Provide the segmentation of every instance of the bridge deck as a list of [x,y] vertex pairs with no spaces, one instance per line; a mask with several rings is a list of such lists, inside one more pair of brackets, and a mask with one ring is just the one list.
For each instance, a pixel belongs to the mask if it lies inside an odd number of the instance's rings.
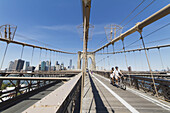
[[151,97],[147,95],[137,91],[133,89],[127,88],[127,90],[125,91],[110,84],[109,79],[107,78],[102,77],[96,74],[93,74],[93,75],[85,77],[85,86],[84,90],[83,107],[83,113],[90,113],[88,112],[94,113],[98,112],[105,113],[109,112],[110,113],[128,113],[132,112],[139,113],[137,112],[144,113],[169,113],[170,111],[170,104],[166,102],[161,102],[156,99],[152,98]]
[[40,92],[34,95],[22,100],[22,101],[3,111],[0,111],[2,113],[20,113],[22,112],[29,107],[35,103],[43,98],[47,95],[55,90],[63,84],[63,82],[59,82],[61,83],[58,83]]

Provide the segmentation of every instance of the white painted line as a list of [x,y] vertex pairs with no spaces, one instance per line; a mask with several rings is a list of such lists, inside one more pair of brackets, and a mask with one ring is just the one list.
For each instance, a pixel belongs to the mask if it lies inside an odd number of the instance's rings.
[[169,112],[170,110],[170,106],[166,105],[167,104],[161,103],[161,102],[146,95],[132,89],[128,88],[127,89],[127,90],[145,99],[163,108],[164,109],[168,110]]
[[[168,110],[169,112],[170,110],[170,106],[165,104],[161,102],[146,95],[142,93],[140,93],[140,92],[127,87],[127,90],[137,95],[138,96],[139,96],[157,105],[163,108],[164,109]],[[100,77],[108,81],[109,81],[109,79],[105,77],[97,75],[96,73],[95,75]]]
[[107,89],[112,95],[116,98],[128,109],[133,113],[139,113],[136,109],[129,104],[123,99],[113,91],[102,82],[93,75],[92,75],[95,79]]

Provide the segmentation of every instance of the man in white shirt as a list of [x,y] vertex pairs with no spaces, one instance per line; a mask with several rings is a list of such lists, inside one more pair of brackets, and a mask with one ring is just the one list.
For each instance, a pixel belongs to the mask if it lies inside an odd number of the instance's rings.
[[[123,76],[123,75],[120,71],[116,65],[114,72],[113,71],[114,75],[114,76],[116,80],[116,84],[118,85],[118,79],[122,78],[120,77]],[[120,75],[121,75],[122,76],[120,76]]]
[[113,74],[114,70],[114,68],[113,66],[110,74],[110,82],[111,84],[115,81],[113,81],[114,73]]

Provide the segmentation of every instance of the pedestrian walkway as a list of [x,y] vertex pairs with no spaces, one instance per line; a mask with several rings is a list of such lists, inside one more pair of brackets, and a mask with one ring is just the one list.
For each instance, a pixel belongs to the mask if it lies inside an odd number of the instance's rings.
[[137,113],[169,113],[170,111],[170,104],[161,102],[156,99],[154,99],[147,95],[137,91],[134,89],[127,88],[127,90],[126,91],[111,85],[108,78],[105,78],[97,74],[93,74],[85,77],[85,82],[84,93],[82,111],[84,113],[128,113],[132,112]]

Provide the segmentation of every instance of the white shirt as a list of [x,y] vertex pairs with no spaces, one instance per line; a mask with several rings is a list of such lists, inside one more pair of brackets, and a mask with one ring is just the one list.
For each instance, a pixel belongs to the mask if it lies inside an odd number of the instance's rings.
[[118,70],[114,70],[114,75],[117,77],[121,76],[119,75],[120,71]]
[[110,78],[113,78],[113,73],[111,73],[110,76]]

